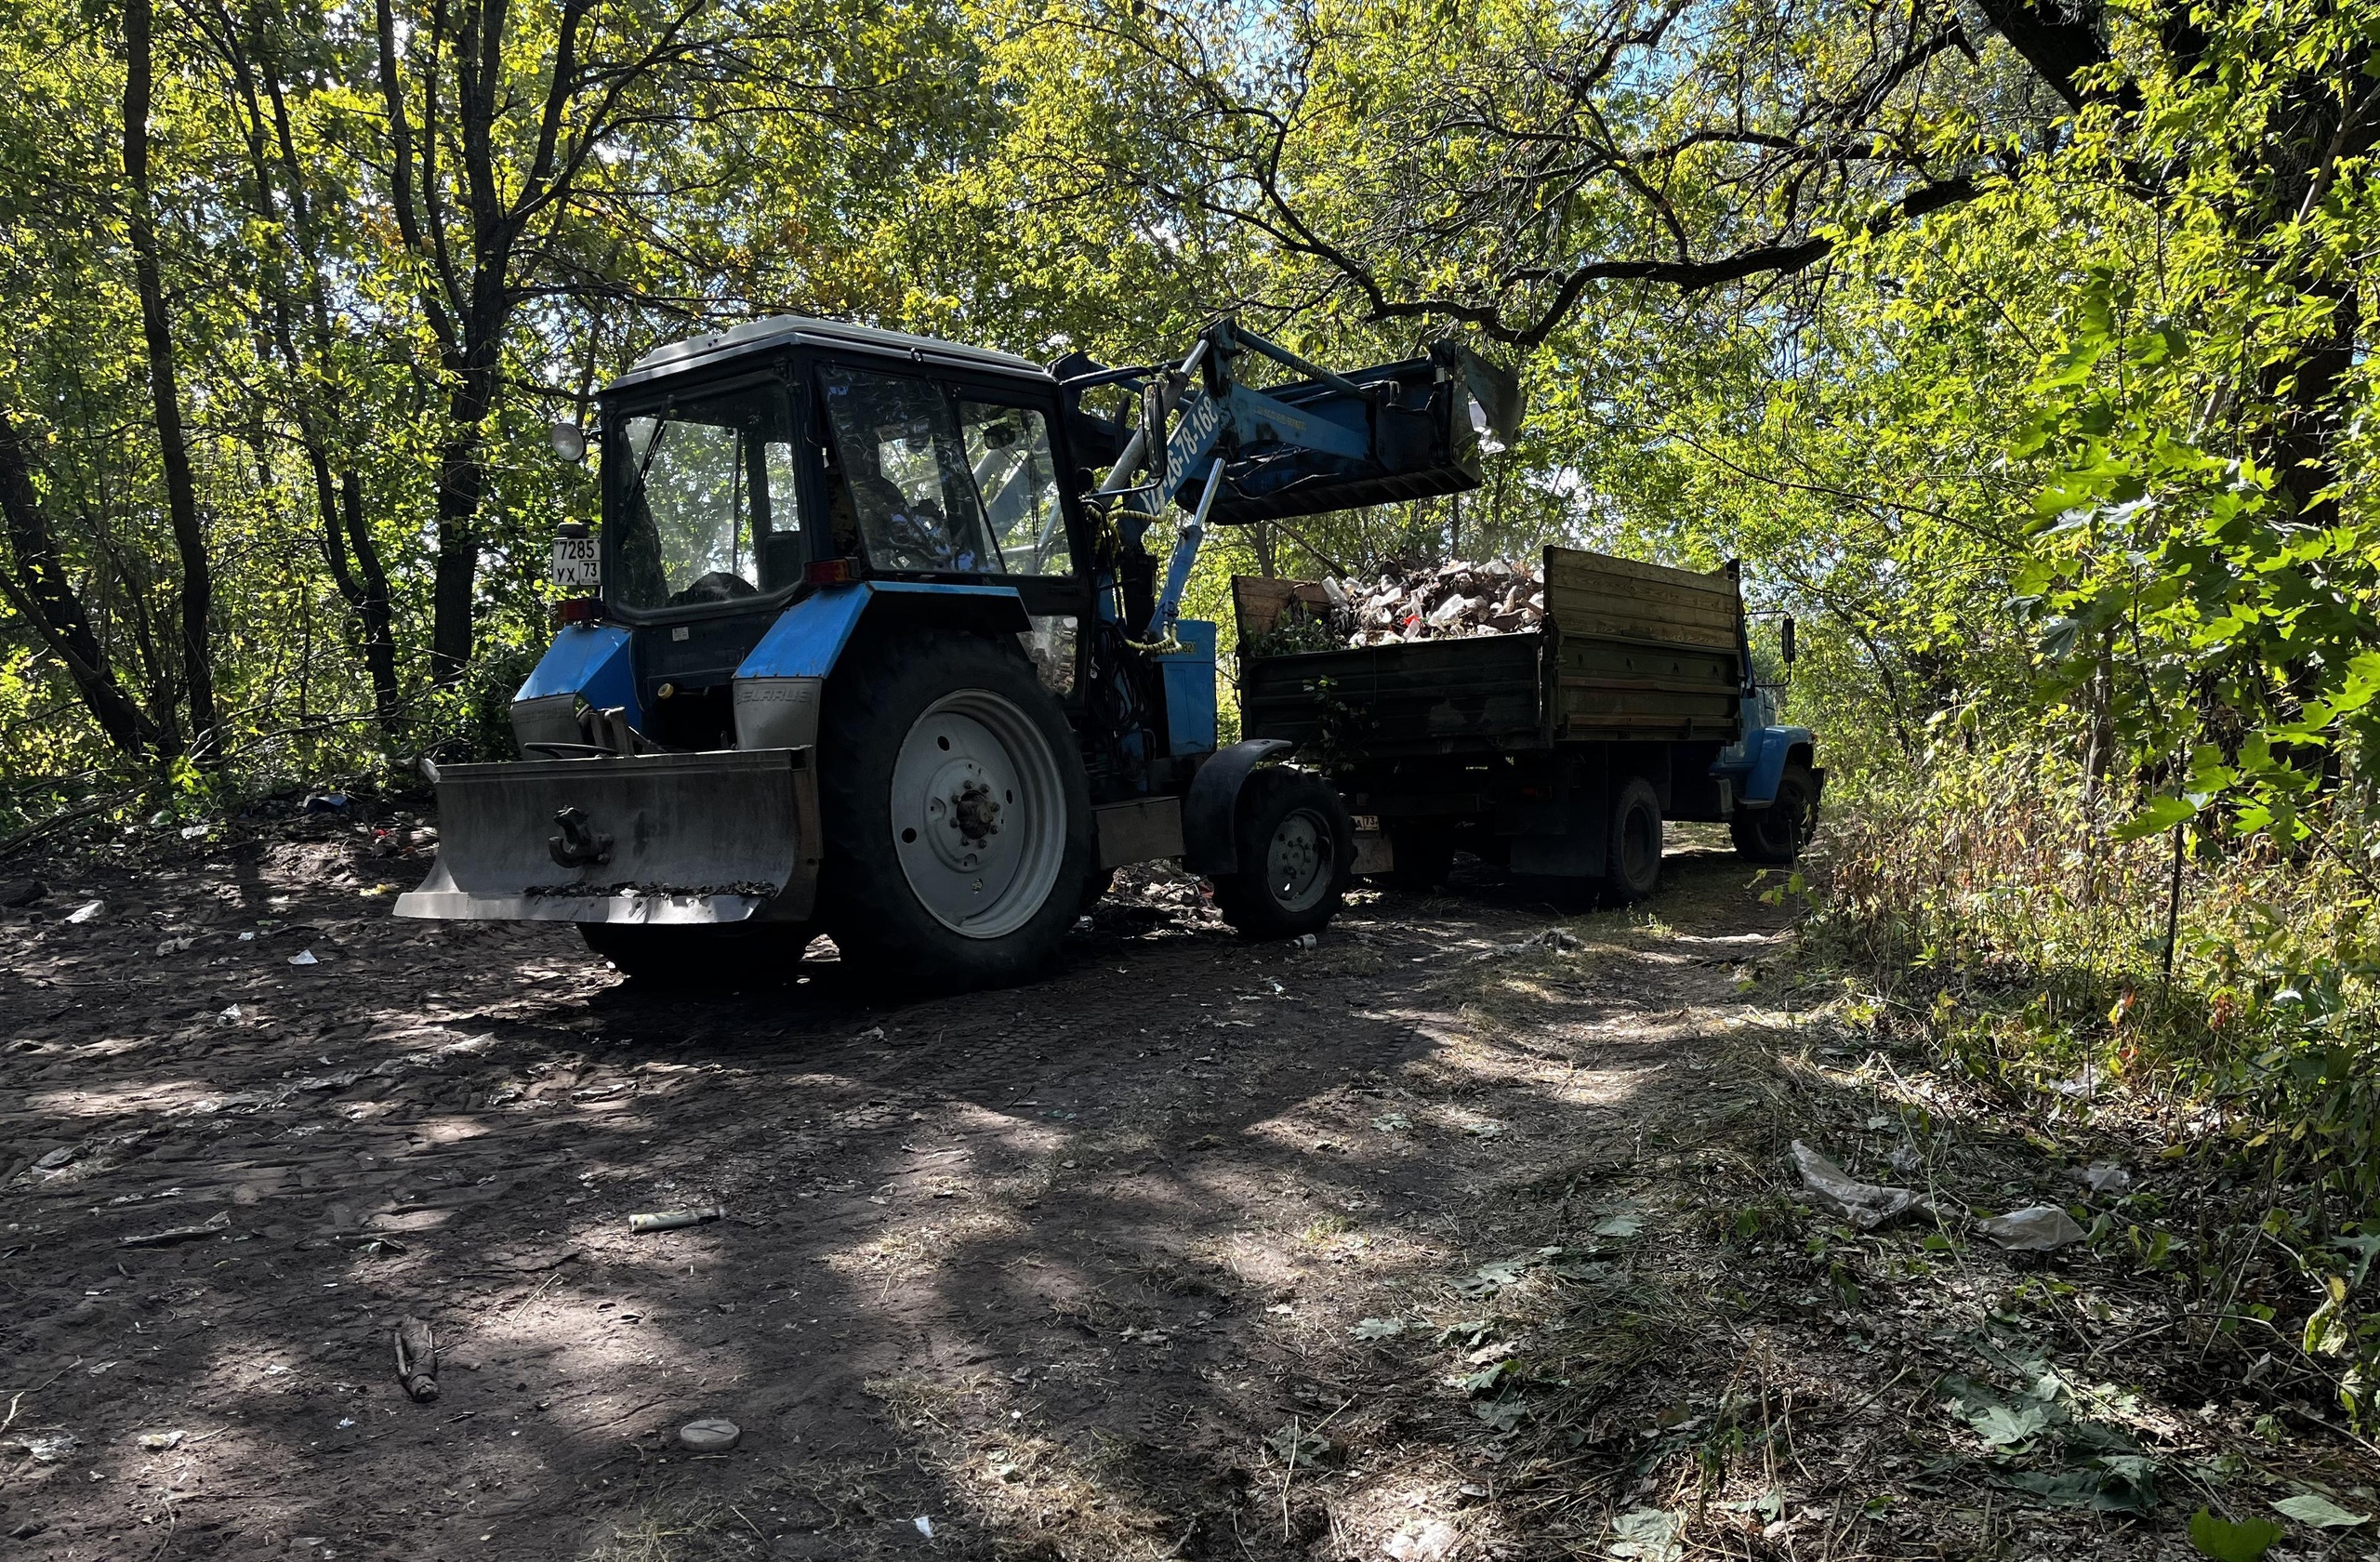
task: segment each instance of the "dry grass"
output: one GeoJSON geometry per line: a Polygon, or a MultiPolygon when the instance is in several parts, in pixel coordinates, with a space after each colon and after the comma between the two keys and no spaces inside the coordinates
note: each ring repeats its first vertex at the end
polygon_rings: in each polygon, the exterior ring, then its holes
{"type": "Polygon", "coordinates": [[[733,1505],[710,1497],[657,1498],[615,1527],[612,1536],[587,1555],[587,1562],[748,1562],[770,1555],[766,1537],[733,1505]]]}

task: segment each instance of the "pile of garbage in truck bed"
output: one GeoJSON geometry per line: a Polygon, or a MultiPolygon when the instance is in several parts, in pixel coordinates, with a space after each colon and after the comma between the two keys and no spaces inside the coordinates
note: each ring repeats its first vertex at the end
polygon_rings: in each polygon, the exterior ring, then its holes
{"type": "Polygon", "coordinates": [[[1330,605],[1331,626],[1349,646],[1363,647],[1433,639],[1448,639],[1534,631],[1544,616],[1545,597],[1538,568],[1528,561],[1490,560],[1484,562],[1457,561],[1439,565],[1383,573],[1373,578],[1327,578],[1319,584],[1330,605]]]}

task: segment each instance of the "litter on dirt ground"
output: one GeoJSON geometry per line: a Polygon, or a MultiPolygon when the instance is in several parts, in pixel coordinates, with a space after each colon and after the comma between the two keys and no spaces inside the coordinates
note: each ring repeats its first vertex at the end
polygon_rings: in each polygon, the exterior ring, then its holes
{"type": "Polygon", "coordinates": [[[2132,1183],[2131,1173],[2121,1166],[2111,1163],[2097,1163],[2078,1172],[2079,1179],[2093,1194],[2102,1197],[2120,1197],[2129,1192],[2132,1183]]]}
{"type": "Polygon", "coordinates": [[[684,1228],[718,1221],[724,1217],[724,1207],[710,1206],[676,1211],[633,1213],[628,1218],[630,1230],[636,1233],[648,1233],[684,1228]]]}
{"type": "Polygon", "coordinates": [[[2039,1204],[1979,1222],[1979,1229],[2003,1246],[2013,1250],[2047,1251],[2084,1239],[2087,1234],[2061,1207],[2039,1204]]]}
{"type": "Polygon", "coordinates": [[[680,1428],[678,1436],[681,1445],[690,1450],[700,1453],[718,1453],[734,1449],[740,1441],[741,1431],[736,1423],[723,1418],[702,1418],[688,1423],[680,1428]]]}
{"type": "Polygon", "coordinates": [[[408,1317],[402,1319],[392,1335],[397,1376],[410,1397],[417,1402],[428,1403],[437,1400],[441,1392],[436,1379],[437,1362],[434,1340],[430,1325],[417,1317],[408,1317]]]}
{"type": "Polygon", "coordinates": [[[1858,1182],[1827,1158],[1796,1139],[1790,1146],[1806,1188],[1820,1204],[1839,1214],[1859,1230],[1872,1230],[1911,1211],[1934,1213],[1932,1203],[1912,1190],[1858,1182]]]}

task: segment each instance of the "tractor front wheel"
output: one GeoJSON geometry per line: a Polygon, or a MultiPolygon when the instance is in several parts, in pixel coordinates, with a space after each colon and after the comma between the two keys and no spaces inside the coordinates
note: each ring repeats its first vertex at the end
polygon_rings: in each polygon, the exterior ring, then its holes
{"type": "Polygon", "coordinates": [[[1214,880],[1215,902],[1228,923],[1248,938],[1294,937],[1319,931],[1339,912],[1355,856],[1353,820],[1338,790],[1317,775],[1288,766],[1275,766],[1251,774],[1239,795],[1236,823],[1236,872],[1214,880]]]}

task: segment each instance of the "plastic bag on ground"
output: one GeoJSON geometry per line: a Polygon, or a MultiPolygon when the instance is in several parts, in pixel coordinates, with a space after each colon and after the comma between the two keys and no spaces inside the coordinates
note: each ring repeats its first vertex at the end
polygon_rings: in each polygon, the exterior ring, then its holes
{"type": "Polygon", "coordinates": [[[1818,1203],[1839,1214],[1859,1230],[1873,1230],[1911,1211],[1933,1214],[1933,1206],[1924,1197],[1912,1190],[1858,1182],[1824,1156],[1796,1139],[1790,1147],[1806,1188],[1818,1203]]]}
{"type": "Polygon", "coordinates": [[[2091,1165],[2078,1173],[2080,1180],[2093,1194],[2104,1197],[2119,1197],[2130,1191],[2132,1181],[2131,1173],[2121,1166],[2109,1161],[2091,1165]]]}
{"type": "Polygon", "coordinates": [[[1980,1222],[1979,1229],[2007,1249],[2026,1251],[2046,1251],[2084,1239],[2087,1234],[2061,1207],[2039,1204],[1980,1222]]]}

